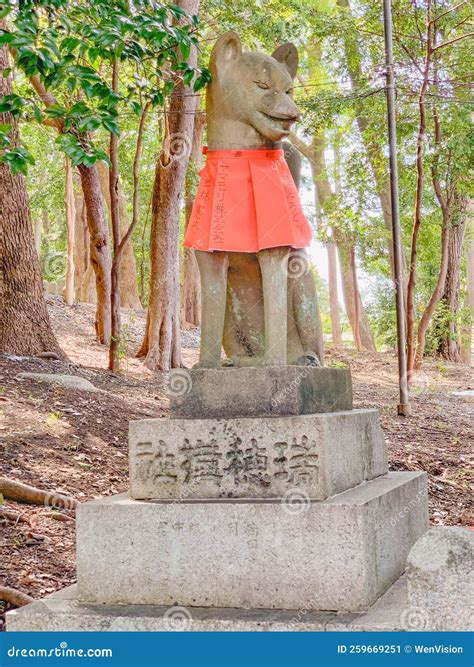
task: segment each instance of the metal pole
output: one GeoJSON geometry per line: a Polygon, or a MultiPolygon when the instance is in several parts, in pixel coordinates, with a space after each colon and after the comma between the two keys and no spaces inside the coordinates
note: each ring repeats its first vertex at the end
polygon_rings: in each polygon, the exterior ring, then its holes
{"type": "Polygon", "coordinates": [[[385,48],[387,113],[389,137],[390,175],[393,255],[394,269],[394,278],[396,299],[397,338],[399,381],[399,391],[400,401],[398,405],[398,414],[405,416],[410,415],[410,409],[408,388],[406,342],[404,295],[404,282],[400,225],[398,178],[395,98],[395,88],[393,62],[392,22],[391,9],[391,0],[383,0],[385,48]]]}

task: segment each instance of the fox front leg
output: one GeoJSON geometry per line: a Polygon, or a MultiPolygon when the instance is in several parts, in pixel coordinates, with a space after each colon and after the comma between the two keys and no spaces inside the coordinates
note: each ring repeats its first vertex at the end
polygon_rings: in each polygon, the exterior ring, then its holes
{"type": "Polygon", "coordinates": [[[205,252],[196,250],[195,254],[199,269],[201,285],[201,331],[199,367],[208,368],[215,368],[221,366],[221,352],[226,304],[228,261],[227,253],[221,252],[205,252]]]}
{"type": "Polygon", "coordinates": [[[287,364],[287,310],[288,302],[287,297],[288,277],[287,266],[289,249],[284,247],[261,250],[257,255],[260,266],[262,277],[265,342],[263,364],[280,366],[287,364]]]}

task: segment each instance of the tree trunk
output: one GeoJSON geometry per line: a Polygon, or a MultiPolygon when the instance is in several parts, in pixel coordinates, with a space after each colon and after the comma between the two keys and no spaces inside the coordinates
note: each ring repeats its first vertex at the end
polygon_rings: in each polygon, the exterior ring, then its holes
{"type": "Polygon", "coordinates": [[[452,227],[448,247],[448,261],[447,270],[442,301],[446,304],[449,315],[448,325],[449,329],[441,340],[440,351],[443,356],[448,360],[455,362],[461,362],[461,351],[458,333],[458,315],[459,305],[460,283],[463,243],[466,224],[466,216],[462,215],[458,223],[452,227]]]}
{"type": "Polygon", "coordinates": [[[35,247],[38,257],[41,258],[41,249],[42,237],[43,223],[41,219],[36,219],[34,222],[34,239],[35,247]]]}
{"type": "Polygon", "coordinates": [[[328,260],[328,283],[329,301],[331,328],[331,335],[334,348],[338,348],[342,347],[342,334],[341,330],[339,306],[338,295],[337,264],[337,251],[335,243],[327,243],[326,245],[328,260]]]}
{"type": "MultiPolygon", "coordinates": [[[[32,355],[47,351],[52,352],[64,357],[52,331],[44,298],[39,259],[35,247],[25,179],[21,174],[14,175],[8,165],[0,162],[0,351],[13,354],[32,355]]],[[[11,75],[3,76],[5,69],[9,67],[8,51],[6,47],[0,47],[0,96],[12,94],[12,82],[11,75]]],[[[0,124],[7,124],[11,126],[10,141],[13,146],[18,143],[18,128],[16,120],[9,114],[0,114],[0,124]]]]}
{"type": "Polygon", "coordinates": [[[442,296],[447,274],[448,264],[448,249],[450,241],[450,221],[448,217],[443,220],[441,257],[440,266],[436,285],[434,290],[419,322],[417,334],[417,343],[414,361],[414,369],[420,369],[422,365],[425,346],[426,332],[434,312],[442,296]]]}
{"type": "Polygon", "coordinates": [[[71,162],[69,158],[65,158],[65,196],[64,198],[65,204],[67,239],[66,256],[66,271],[64,293],[64,299],[66,304],[70,306],[74,304],[74,292],[75,288],[74,281],[75,274],[74,253],[75,225],[76,214],[73,181],[73,171],[71,162]]]}
{"type": "MultiPolygon", "coordinates": [[[[120,297],[121,307],[138,309],[141,308],[141,303],[138,288],[136,263],[132,238],[127,243],[123,251],[121,260],[119,273],[120,297]]],[[[120,235],[122,239],[129,227],[130,223],[127,208],[127,203],[120,179],[118,185],[119,207],[120,235]]],[[[110,206],[109,177],[107,165],[101,161],[98,166],[102,192],[110,212],[110,206]]]]}
{"type": "MultiPolygon", "coordinates": [[[[181,298],[181,320],[183,324],[188,323],[200,327],[201,319],[201,300],[199,271],[193,249],[184,248],[183,270],[184,275],[181,298]]],[[[186,179],[185,220],[185,228],[187,228],[192,211],[195,195],[195,190],[193,182],[195,172],[199,171],[202,161],[202,148],[205,119],[204,114],[200,112],[200,97],[196,97],[195,118],[192,148],[190,158],[190,167],[187,172],[186,179]]]]}
{"type": "MultiPolygon", "coordinates": [[[[150,248],[150,281],[149,304],[145,337],[138,353],[138,357],[146,357],[146,366],[155,370],[167,370],[181,366],[179,287],[179,237],[180,203],[192,139],[194,120],[194,98],[187,93],[193,92],[191,88],[180,83],[171,94],[168,125],[164,143],[156,167],[153,191],[150,248]]],[[[177,4],[189,14],[196,15],[199,7],[199,0],[180,0],[177,4]]],[[[197,62],[197,50],[193,45],[188,61],[190,67],[195,67],[197,62]]]]}
{"type": "Polygon", "coordinates": [[[467,205],[467,235],[465,251],[466,263],[467,285],[465,303],[467,314],[466,322],[463,324],[462,331],[461,356],[464,363],[473,365],[474,361],[474,201],[469,199],[467,205]]]}
{"type": "Polygon", "coordinates": [[[78,169],[81,181],[85,204],[90,240],[90,262],[96,278],[96,294],[97,302],[95,326],[97,340],[103,344],[108,345],[111,333],[111,308],[110,304],[111,290],[111,255],[108,226],[97,166],[88,168],[83,165],[79,165],[78,169]]]}
{"type": "MultiPolygon", "coordinates": [[[[428,86],[432,53],[432,39],[431,0],[427,0],[426,7],[426,50],[422,76],[422,80],[418,100],[419,120],[417,136],[416,161],[416,168],[417,174],[413,224],[410,255],[409,275],[407,289],[407,375],[409,384],[416,363],[420,363],[419,357],[415,360],[416,345],[415,338],[416,319],[415,296],[418,240],[422,219],[422,205],[424,178],[423,148],[426,125],[426,116],[425,97],[428,86]]],[[[422,342],[424,347],[424,334],[422,330],[422,342]]],[[[419,339],[417,347],[421,345],[419,339]]]]}
{"type": "Polygon", "coordinates": [[[355,268],[355,250],[353,241],[349,238],[338,231],[336,235],[336,241],[339,259],[345,308],[353,334],[354,344],[357,350],[365,349],[369,351],[376,351],[373,337],[365,310],[363,306],[358,287],[355,268]]]}
{"type": "MultiPolygon", "coordinates": [[[[387,159],[383,152],[383,145],[380,141],[378,131],[372,127],[371,117],[365,113],[364,101],[357,102],[356,99],[354,106],[356,121],[376,185],[377,193],[379,197],[386,234],[388,253],[393,277],[395,278],[392,237],[392,220],[390,183],[387,172],[387,159]]],[[[344,46],[346,57],[346,62],[350,78],[352,92],[357,93],[359,82],[363,79],[362,64],[362,55],[358,42],[350,38],[351,34],[349,30],[345,34],[344,46]]],[[[337,4],[349,12],[351,12],[349,0],[337,0],[337,4]]],[[[406,276],[406,265],[405,254],[402,240],[402,249],[403,275],[406,276]]],[[[406,301],[406,285],[404,285],[404,292],[406,301]]]]}
{"type": "MultiPolygon", "coordinates": [[[[370,326],[361,299],[358,287],[355,260],[355,246],[353,241],[343,230],[334,228],[333,235],[338,250],[344,300],[347,315],[352,329],[355,347],[359,350],[365,348],[371,351],[375,351],[375,346],[370,326]]],[[[325,147],[324,136],[319,135],[313,137],[310,157],[313,179],[315,186],[318,206],[324,209],[324,204],[333,194],[328,177],[324,151],[325,147]]]]}
{"type": "MultiPolygon", "coordinates": [[[[89,262],[89,254],[88,250],[89,244],[89,237],[87,228],[85,204],[79,184],[77,187],[76,178],[73,178],[74,184],[75,215],[74,234],[74,249],[75,261],[74,266],[75,272],[74,276],[75,292],[75,297],[76,301],[87,301],[83,298],[84,280],[89,262]]],[[[95,303],[95,299],[91,302],[95,303]]],[[[75,176],[78,176],[76,171],[75,176]]],[[[94,293],[95,288],[93,284],[94,293]]]]}

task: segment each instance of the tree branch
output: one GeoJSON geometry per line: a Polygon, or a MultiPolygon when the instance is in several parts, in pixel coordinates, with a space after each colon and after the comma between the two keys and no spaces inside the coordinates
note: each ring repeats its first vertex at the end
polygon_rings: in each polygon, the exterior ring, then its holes
{"type": "Polygon", "coordinates": [[[474,36],[474,32],[469,32],[471,33],[466,33],[464,34],[442,43],[434,47],[433,46],[432,52],[436,52],[440,49],[460,41],[468,37],[474,36]]]}

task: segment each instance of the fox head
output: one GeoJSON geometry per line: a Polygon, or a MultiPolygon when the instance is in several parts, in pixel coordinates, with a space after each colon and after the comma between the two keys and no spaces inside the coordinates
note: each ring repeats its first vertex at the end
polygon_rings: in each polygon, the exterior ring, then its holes
{"type": "Polygon", "coordinates": [[[296,74],[298,59],[296,47],[292,43],[287,43],[277,48],[271,56],[257,52],[243,52],[239,36],[234,32],[230,31],[221,36],[217,41],[211,53],[210,64],[212,80],[207,89],[206,106],[208,130],[208,145],[210,149],[238,149],[255,148],[276,143],[289,134],[291,125],[299,118],[299,110],[292,98],[293,90],[293,80],[296,74]]]}

